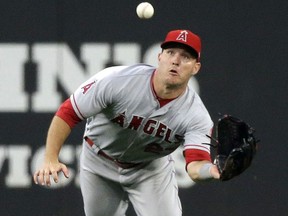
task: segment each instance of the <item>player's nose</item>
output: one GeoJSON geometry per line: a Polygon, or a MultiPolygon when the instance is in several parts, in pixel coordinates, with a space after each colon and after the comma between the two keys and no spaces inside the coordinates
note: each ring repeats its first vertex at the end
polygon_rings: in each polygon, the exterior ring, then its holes
{"type": "Polygon", "coordinates": [[[179,54],[175,54],[172,58],[172,63],[173,65],[177,65],[178,66],[180,64],[181,60],[181,56],[179,54]]]}

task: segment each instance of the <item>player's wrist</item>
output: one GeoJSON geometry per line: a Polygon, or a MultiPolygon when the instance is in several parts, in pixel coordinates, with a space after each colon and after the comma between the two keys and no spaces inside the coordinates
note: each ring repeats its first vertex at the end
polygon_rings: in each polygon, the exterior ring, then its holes
{"type": "Polygon", "coordinates": [[[56,154],[50,154],[46,152],[44,156],[44,162],[49,163],[58,163],[59,162],[58,155],[56,154]]]}
{"type": "Polygon", "coordinates": [[[213,174],[212,176],[211,170],[213,166],[213,164],[211,163],[206,163],[204,164],[203,164],[199,170],[198,179],[201,180],[206,180],[213,179],[213,174]]]}

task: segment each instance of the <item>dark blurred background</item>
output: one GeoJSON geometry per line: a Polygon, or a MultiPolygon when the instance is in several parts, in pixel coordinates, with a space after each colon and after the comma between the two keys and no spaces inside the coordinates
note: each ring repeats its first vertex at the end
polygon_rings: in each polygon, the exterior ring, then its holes
{"type": "MultiPolygon", "coordinates": [[[[61,0],[39,1],[25,0],[20,1],[10,0],[0,0],[0,103],[0,216],[7,216],[42,216],[83,215],[83,205],[76,172],[77,168],[77,159],[84,124],[80,124],[68,141],[63,158],[75,171],[76,177],[66,184],[57,188],[47,189],[33,185],[30,175],[43,148],[48,127],[56,108],[38,108],[34,98],[41,87],[39,71],[43,69],[35,61],[37,54],[37,45],[65,44],[87,73],[87,64],[83,60],[81,45],[99,43],[106,44],[111,48],[107,64],[124,64],[119,57],[115,62],[117,54],[113,49],[117,44],[133,43],[140,47],[139,56],[127,56],[131,61],[151,63],[147,59],[156,59],[157,55],[147,58],[146,55],[152,46],[161,42],[170,29],[189,29],[201,36],[203,45],[202,56],[202,67],[200,73],[195,77],[200,87],[200,95],[215,122],[217,121],[219,112],[231,114],[248,121],[256,130],[256,135],[261,139],[256,157],[251,167],[242,175],[227,182],[214,182],[195,184],[189,187],[180,187],[180,195],[183,207],[183,216],[209,215],[236,216],[245,215],[282,216],[287,215],[288,209],[287,203],[288,197],[287,146],[286,135],[288,114],[287,110],[288,76],[287,52],[288,48],[287,36],[288,32],[288,2],[283,0],[246,0],[242,1],[214,0],[197,1],[191,0],[151,1],[155,10],[154,18],[147,20],[140,20],[136,15],[135,10],[140,1],[98,0],[61,0]],[[20,68],[13,68],[13,62],[20,58],[21,52],[11,50],[12,56],[6,52],[14,47],[25,50],[20,68]],[[27,100],[23,101],[19,100],[15,89],[21,89],[27,100]],[[17,161],[26,162],[17,165],[17,161]]],[[[64,54],[57,57],[56,70],[61,75],[55,75],[57,91],[60,96],[58,106],[71,92],[61,77],[62,69],[71,65],[65,62],[64,54]]],[[[42,104],[52,104],[54,97],[47,97],[42,104]]],[[[95,57],[96,62],[106,54],[98,53],[95,57]]],[[[129,209],[128,216],[136,215],[129,209]]],[[[44,59],[56,57],[47,55],[44,59]]]]}

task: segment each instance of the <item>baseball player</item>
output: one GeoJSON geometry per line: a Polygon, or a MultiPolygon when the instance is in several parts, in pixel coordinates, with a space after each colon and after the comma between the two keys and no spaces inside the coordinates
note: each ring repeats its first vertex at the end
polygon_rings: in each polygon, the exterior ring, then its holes
{"type": "Polygon", "coordinates": [[[49,186],[52,178],[57,184],[59,172],[63,172],[65,176],[69,178],[69,173],[65,164],[59,162],[58,157],[61,147],[69,135],[74,126],[82,120],[86,121],[80,164],[80,185],[84,203],[84,211],[87,216],[124,216],[128,206],[128,199],[132,204],[137,215],[152,216],[177,216],[182,215],[182,210],[178,195],[178,189],[175,174],[174,163],[171,153],[181,145],[183,145],[187,172],[193,181],[198,181],[210,179],[219,179],[219,173],[216,166],[211,163],[209,144],[211,140],[206,136],[211,134],[213,123],[208,112],[196,92],[188,86],[188,82],[191,77],[197,74],[201,66],[200,62],[201,42],[200,37],[188,30],[174,30],[169,32],[161,46],[162,50],[158,57],[158,68],[143,63],[130,66],[116,66],[107,68],[97,73],[81,85],[59,108],[52,121],[48,132],[46,146],[44,163],[34,174],[35,183],[49,186]]]}

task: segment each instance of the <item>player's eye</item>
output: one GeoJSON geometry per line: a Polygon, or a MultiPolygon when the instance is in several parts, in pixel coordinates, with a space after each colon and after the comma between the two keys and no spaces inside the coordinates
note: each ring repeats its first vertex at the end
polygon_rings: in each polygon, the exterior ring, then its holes
{"type": "Polygon", "coordinates": [[[183,59],[188,60],[192,59],[191,58],[191,56],[187,55],[185,55],[184,54],[183,59]]]}
{"type": "Polygon", "coordinates": [[[186,62],[187,62],[193,59],[193,58],[190,54],[186,53],[185,52],[182,56],[182,60],[186,62]]]}
{"type": "Polygon", "coordinates": [[[166,53],[170,55],[173,55],[174,53],[175,52],[171,49],[167,49],[169,50],[166,50],[166,53]]]}

